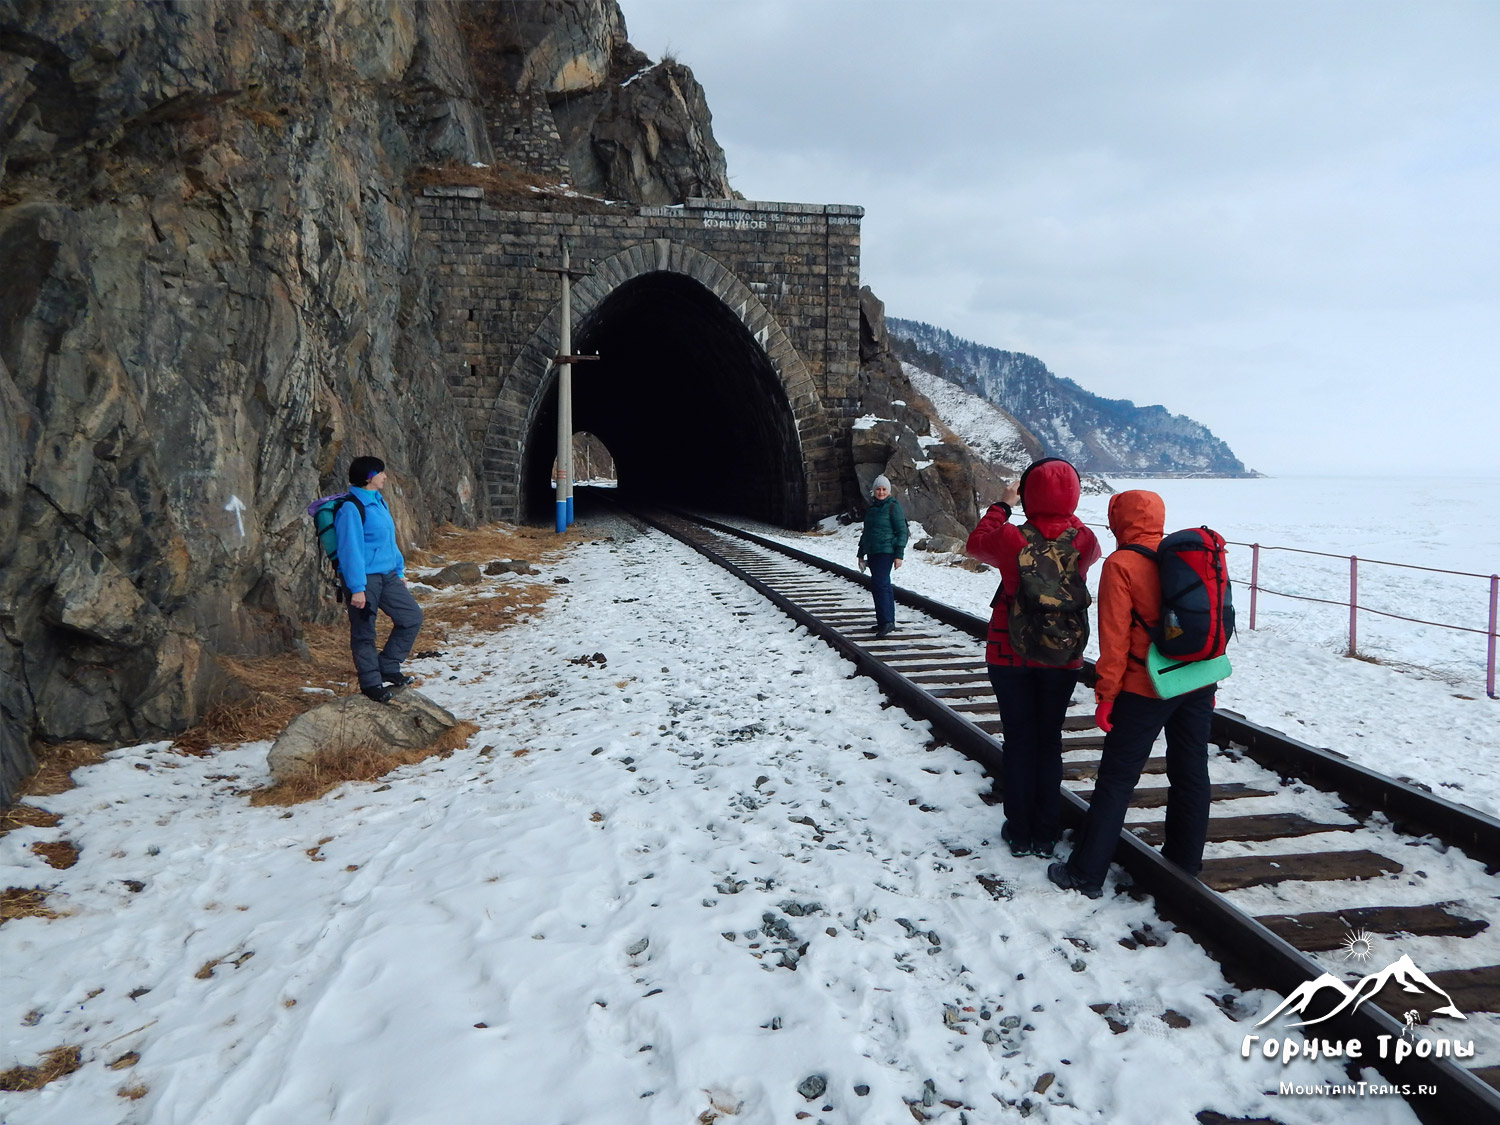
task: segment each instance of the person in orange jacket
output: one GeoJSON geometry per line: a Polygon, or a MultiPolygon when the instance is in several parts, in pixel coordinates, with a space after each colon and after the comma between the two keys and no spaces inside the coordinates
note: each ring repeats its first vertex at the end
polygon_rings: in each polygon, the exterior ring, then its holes
{"type": "Polygon", "coordinates": [[[987,633],[986,662],[1003,727],[1004,748],[998,770],[1003,796],[1005,820],[1000,833],[1013,855],[1051,857],[1060,830],[1062,725],[1080,672],[1081,658],[1060,667],[1048,666],[1019,656],[1009,634],[1010,604],[1020,584],[1019,556],[1027,541],[1010,516],[1017,502],[1023,507],[1026,519],[1042,536],[1054,541],[1071,530],[1082,577],[1101,552],[1095,534],[1074,514],[1081,495],[1081,480],[1074,466],[1062,458],[1043,458],[1033,463],[995,505],[990,506],[966,541],[967,554],[998,569],[1001,579],[987,633]]]}
{"type": "Polygon", "coordinates": [[[1210,790],[1207,757],[1215,684],[1169,699],[1158,698],[1145,665],[1151,630],[1159,622],[1162,607],[1156,561],[1133,548],[1155,551],[1164,535],[1165,505],[1157,493],[1134,489],[1111,497],[1107,518],[1118,547],[1103,563],[1097,600],[1099,655],[1096,665],[1096,723],[1107,734],[1085,824],[1067,861],[1050,864],[1047,875],[1055,885],[1098,899],[1132,794],[1157,736],[1166,728],[1166,763],[1169,788],[1162,856],[1194,876],[1201,867],[1209,814],[1210,790]]]}

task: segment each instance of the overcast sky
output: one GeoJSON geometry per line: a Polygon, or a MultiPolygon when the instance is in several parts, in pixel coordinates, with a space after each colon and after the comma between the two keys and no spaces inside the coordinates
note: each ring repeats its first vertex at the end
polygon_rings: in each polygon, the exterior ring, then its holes
{"type": "Polygon", "coordinates": [[[1252,468],[1274,473],[1500,473],[1500,1],[1291,2],[1058,3],[1026,0],[620,0],[633,43],[654,58],[673,52],[703,83],[735,188],[749,198],[863,205],[862,274],[892,315],[926,321],[987,345],[1029,353],[1094,393],[1162,405],[1206,424],[1252,468]]]}

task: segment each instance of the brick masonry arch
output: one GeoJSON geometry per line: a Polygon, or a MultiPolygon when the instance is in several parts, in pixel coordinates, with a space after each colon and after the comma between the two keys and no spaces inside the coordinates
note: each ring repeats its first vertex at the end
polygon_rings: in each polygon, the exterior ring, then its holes
{"type": "Polygon", "coordinates": [[[859,403],[859,207],[696,199],[671,207],[589,204],[576,213],[529,209],[536,205],[509,199],[491,203],[477,187],[426,188],[418,203],[422,231],[438,257],[433,295],[446,384],[462,410],[487,515],[512,521],[523,517],[527,441],[548,404],[550,360],[559,347],[559,297],[556,277],[536,267],[557,264],[562,239],[570,243],[575,264],[589,265],[593,273],[573,287],[574,337],[621,290],[650,283],[653,274],[689,280],[727,313],[713,318],[747,333],[770,369],[761,386],[780,385],[796,446],[784,450],[779,474],[801,473],[794,492],[801,500],[783,502],[784,522],[806,526],[843,508],[853,470],[847,435],[859,403]]]}
{"type": "MultiPolygon", "coordinates": [[[[627,248],[592,266],[592,275],[574,284],[571,302],[574,340],[605,301],[623,285],[648,273],[675,273],[696,281],[732,312],[763,352],[779,381],[795,424],[804,482],[817,476],[816,451],[830,447],[832,431],[814,382],[784,329],[745,283],[707,253],[682,243],[663,239],[627,248]]],[[[541,325],[532,333],[505,378],[487,429],[484,449],[485,487],[501,512],[515,520],[522,510],[521,480],[528,439],[556,443],[552,434],[535,435],[536,418],[556,385],[549,358],[560,349],[560,298],[541,325]],[[514,407],[522,400],[527,405],[519,415],[514,407]]],[[[810,524],[809,512],[795,513],[796,520],[810,524]]]]}

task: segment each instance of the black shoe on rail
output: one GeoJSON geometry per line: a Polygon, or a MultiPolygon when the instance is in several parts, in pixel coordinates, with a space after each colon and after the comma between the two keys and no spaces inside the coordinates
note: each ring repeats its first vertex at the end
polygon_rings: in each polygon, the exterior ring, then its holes
{"type": "Polygon", "coordinates": [[[1004,824],[1000,833],[1002,841],[1008,845],[1012,857],[1025,857],[1033,854],[1032,842],[1013,837],[1009,824],[1004,824]]]}
{"type": "Polygon", "coordinates": [[[1103,893],[1101,886],[1091,886],[1084,883],[1070,871],[1066,862],[1060,861],[1049,865],[1047,869],[1048,880],[1063,890],[1074,890],[1090,899],[1100,899],[1103,893]]]}
{"type": "Polygon", "coordinates": [[[362,694],[373,701],[379,703],[387,703],[390,701],[392,694],[391,690],[383,685],[375,686],[361,688],[362,694]]]}

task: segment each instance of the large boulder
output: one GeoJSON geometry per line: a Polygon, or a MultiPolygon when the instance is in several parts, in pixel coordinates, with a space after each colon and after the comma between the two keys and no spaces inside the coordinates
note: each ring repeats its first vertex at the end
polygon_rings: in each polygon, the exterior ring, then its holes
{"type": "Polygon", "coordinates": [[[479,583],[482,577],[479,565],[473,562],[461,562],[448,565],[434,575],[427,576],[421,579],[424,584],[438,588],[445,588],[457,585],[471,585],[479,583]]]}
{"type": "Polygon", "coordinates": [[[347,696],[308,711],[294,719],[268,752],[268,766],[275,781],[309,770],[320,755],[333,754],[365,746],[389,753],[430,747],[441,734],[457,724],[455,716],[415,690],[408,689],[394,694],[388,704],[377,703],[361,695],[347,696]]]}

